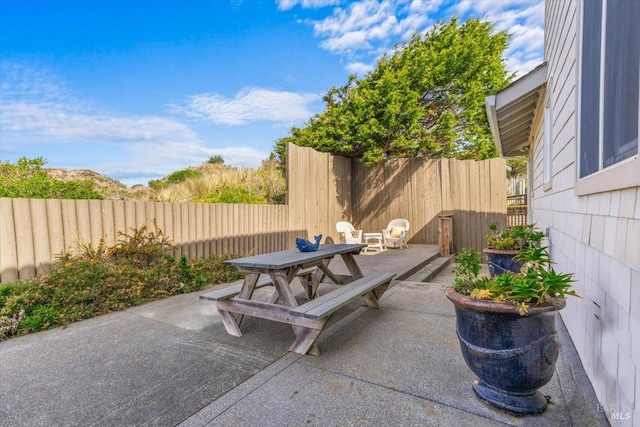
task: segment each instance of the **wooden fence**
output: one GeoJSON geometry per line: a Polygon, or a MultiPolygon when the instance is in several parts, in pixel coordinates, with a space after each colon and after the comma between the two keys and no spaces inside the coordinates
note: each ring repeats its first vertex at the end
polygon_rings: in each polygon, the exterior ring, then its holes
{"type": "Polygon", "coordinates": [[[527,225],[527,198],[526,194],[519,194],[521,195],[507,196],[507,226],[512,227],[518,225],[527,225]]]}
{"type": "Polygon", "coordinates": [[[526,183],[527,183],[526,179],[520,178],[507,178],[507,192],[508,196],[512,196],[526,194],[526,183]]]}
{"type": "Polygon", "coordinates": [[[59,252],[75,249],[79,243],[96,245],[103,236],[109,244],[116,244],[119,234],[155,221],[160,229],[173,241],[181,253],[193,259],[201,259],[210,255],[228,253],[255,254],[287,249],[295,247],[295,237],[311,238],[315,234],[337,238],[335,227],[336,221],[347,220],[366,232],[382,230],[392,218],[407,218],[411,223],[409,243],[437,244],[437,214],[453,213],[454,250],[466,247],[482,248],[488,223],[494,221],[504,226],[506,219],[506,186],[504,178],[505,162],[499,159],[480,162],[451,160],[406,159],[391,161],[366,169],[356,160],[317,152],[311,149],[289,145],[287,161],[288,201],[285,205],[200,204],[189,203],[179,204],[110,200],[105,201],[41,199],[0,199],[0,282],[29,277],[47,270],[59,252]]]}
{"type": "Polygon", "coordinates": [[[452,159],[429,160],[423,159],[397,159],[367,169],[357,162],[354,166],[354,224],[366,232],[382,230],[392,218],[407,218],[410,222],[409,243],[434,244],[438,243],[438,230],[437,217],[441,214],[453,214],[453,239],[454,253],[463,248],[483,249],[489,223],[495,222],[502,228],[506,223],[506,186],[504,176],[506,164],[502,158],[477,162],[452,159]]]}
{"type": "Polygon", "coordinates": [[[180,204],[110,200],[4,199],[0,200],[0,268],[3,282],[32,276],[48,270],[57,253],[77,249],[78,245],[90,243],[95,246],[103,236],[108,245],[113,245],[121,237],[117,233],[126,233],[145,224],[151,227],[154,220],[159,228],[178,248],[177,252],[193,259],[202,259],[214,254],[230,253],[247,254],[289,249],[288,207],[284,205],[198,204],[188,203],[180,204]]]}

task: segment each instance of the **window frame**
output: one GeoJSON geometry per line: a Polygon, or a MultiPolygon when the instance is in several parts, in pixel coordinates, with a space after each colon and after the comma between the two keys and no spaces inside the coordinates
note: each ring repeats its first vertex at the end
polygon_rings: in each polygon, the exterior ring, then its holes
{"type": "Polygon", "coordinates": [[[549,90],[547,93],[547,97],[543,112],[543,121],[544,125],[543,132],[543,190],[547,191],[552,189],[553,173],[553,126],[552,119],[553,121],[552,106],[550,100],[549,90]]]}
{"type": "MultiPolygon", "coordinates": [[[[599,165],[599,170],[584,177],[580,178],[581,146],[581,123],[582,115],[581,111],[582,93],[582,52],[584,25],[584,12],[582,3],[579,3],[579,29],[576,46],[577,52],[577,77],[576,134],[578,143],[576,145],[576,179],[575,192],[579,196],[640,186],[640,158],[639,153],[606,167],[603,167],[603,133],[604,95],[604,62],[605,49],[607,0],[603,0],[603,11],[601,19],[601,52],[600,65],[601,69],[600,80],[599,115],[598,144],[599,157],[598,161],[599,165]]],[[[639,106],[638,129],[638,135],[640,135],[640,106],[639,106]]],[[[640,103],[640,89],[637,97],[640,103]]],[[[638,149],[640,153],[640,143],[638,149]]],[[[640,68],[640,59],[638,64],[640,68]]]]}

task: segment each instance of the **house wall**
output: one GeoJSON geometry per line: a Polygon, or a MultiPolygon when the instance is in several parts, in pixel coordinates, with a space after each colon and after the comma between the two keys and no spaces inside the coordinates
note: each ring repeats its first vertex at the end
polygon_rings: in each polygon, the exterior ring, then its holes
{"type": "Polygon", "coordinates": [[[538,109],[530,161],[532,220],[542,229],[548,229],[552,257],[558,271],[575,273],[575,289],[583,298],[570,298],[566,307],[561,314],[600,402],[602,411],[606,409],[611,425],[640,426],[640,329],[640,187],[581,196],[577,196],[574,189],[577,175],[577,104],[579,3],[575,1],[549,0],[545,4],[545,58],[549,67],[547,94],[552,111],[552,177],[550,190],[543,182],[543,141],[542,102],[538,109]]]}

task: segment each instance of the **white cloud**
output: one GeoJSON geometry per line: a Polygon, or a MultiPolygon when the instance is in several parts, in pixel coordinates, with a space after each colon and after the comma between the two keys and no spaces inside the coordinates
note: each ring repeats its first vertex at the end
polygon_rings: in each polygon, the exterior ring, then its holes
{"type": "Polygon", "coordinates": [[[331,16],[319,21],[312,21],[315,35],[324,39],[320,46],[330,51],[341,54],[353,54],[355,50],[365,51],[379,49],[381,44],[389,48],[399,36],[401,41],[405,40],[413,34],[424,29],[425,24],[430,22],[430,14],[437,11],[442,2],[441,0],[362,0],[357,2],[351,2],[347,8],[336,7],[331,16]]]}
{"type": "Polygon", "coordinates": [[[346,51],[354,49],[367,49],[371,47],[368,41],[367,33],[364,31],[354,31],[330,38],[321,43],[321,47],[330,51],[346,51]]]}
{"type": "Polygon", "coordinates": [[[21,64],[4,61],[0,63],[0,70],[2,78],[0,80],[0,88],[3,101],[14,99],[34,99],[40,101],[56,101],[60,102],[65,101],[69,102],[69,97],[64,82],[45,70],[35,70],[21,64]]]}
{"type": "Polygon", "coordinates": [[[506,66],[508,70],[512,70],[516,72],[516,78],[521,77],[534,69],[541,64],[541,60],[538,58],[536,58],[529,60],[524,59],[518,56],[510,56],[506,61],[506,66]]]}
{"type": "Polygon", "coordinates": [[[293,8],[298,4],[300,4],[302,8],[308,8],[315,9],[323,7],[328,6],[339,4],[341,0],[275,0],[279,10],[288,10],[293,8]]]}
{"type": "Polygon", "coordinates": [[[219,155],[224,159],[225,164],[238,167],[250,167],[255,168],[260,166],[263,160],[267,159],[270,153],[256,150],[251,147],[245,146],[243,147],[235,147],[216,149],[206,150],[210,153],[208,157],[219,155]]]}
{"type": "Polygon", "coordinates": [[[542,62],[542,52],[544,37],[544,0],[464,0],[455,2],[442,0],[361,0],[350,2],[346,7],[335,7],[332,13],[324,19],[304,21],[313,25],[315,36],[321,40],[320,45],[323,49],[333,52],[348,59],[346,69],[351,72],[362,63],[371,62],[380,57],[380,51],[390,51],[394,43],[402,43],[416,33],[423,33],[437,20],[447,21],[455,15],[461,16],[462,20],[473,16],[492,21],[498,30],[506,30],[512,34],[511,44],[505,54],[510,70],[516,72],[520,75],[532,69],[529,64],[542,62]]]}
{"type": "Polygon", "coordinates": [[[56,77],[46,72],[11,63],[2,63],[2,96],[0,100],[0,126],[4,132],[9,132],[42,136],[46,140],[58,142],[94,142],[127,143],[139,141],[197,141],[197,136],[189,127],[177,121],[157,116],[122,117],[101,111],[90,104],[79,100],[70,95],[61,81],[56,77]]]}
{"type": "Polygon", "coordinates": [[[228,98],[216,93],[200,94],[189,97],[185,107],[174,106],[174,111],[183,113],[189,117],[211,121],[216,124],[229,125],[241,125],[256,121],[270,121],[284,123],[293,123],[305,120],[314,114],[309,108],[309,104],[320,99],[318,94],[301,94],[284,91],[277,91],[260,88],[250,88],[243,90],[236,94],[234,98],[228,98]]]}
{"type": "Polygon", "coordinates": [[[466,16],[477,16],[493,22],[497,30],[511,33],[510,44],[505,54],[508,69],[520,76],[530,71],[543,61],[544,27],[544,0],[466,0],[456,5],[455,12],[466,16]]]}
{"type": "Polygon", "coordinates": [[[362,76],[375,68],[372,64],[367,64],[360,62],[353,62],[355,63],[351,63],[346,66],[347,71],[351,74],[356,74],[362,76]]]}
{"type": "Polygon", "coordinates": [[[0,103],[0,124],[4,131],[25,132],[42,135],[59,142],[98,142],[127,143],[141,141],[172,141],[179,140],[193,141],[197,139],[195,133],[186,126],[180,123],[166,118],[151,116],[129,117],[115,117],[110,115],[78,112],[74,106],[60,103],[10,101],[0,103]]]}
{"type": "Polygon", "coordinates": [[[507,54],[514,52],[521,52],[524,54],[531,54],[538,56],[544,46],[544,30],[541,28],[533,28],[520,25],[515,25],[512,29],[512,34],[511,43],[508,49],[507,54]]]}
{"type": "Polygon", "coordinates": [[[248,146],[227,147],[219,148],[208,148],[196,143],[174,143],[160,145],[153,143],[143,143],[134,145],[130,151],[135,155],[137,167],[148,170],[159,170],[169,171],[192,165],[199,165],[212,156],[221,156],[227,165],[242,167],[258,167],[264,159],[268,157],[269,153],[260,151],[248,146]],[[166,165],[172,165],[172,168],[166,169],[166,165]]]}
{"type": "Polygon", "coordinates": [[[317,36],[328,38],[322,44],[323,48],[336,52],[346,51],[352,49],[366,49],[370,47],[369,41],[385,39],[394,32],[397,25],[397,20],[393,13],[393,8],[391,2],[387,1],[380,2],[372,0],[351,3],[347,9],[336,8],[331,16],[323,20],[314,23],[314,31],[317,36]]]}

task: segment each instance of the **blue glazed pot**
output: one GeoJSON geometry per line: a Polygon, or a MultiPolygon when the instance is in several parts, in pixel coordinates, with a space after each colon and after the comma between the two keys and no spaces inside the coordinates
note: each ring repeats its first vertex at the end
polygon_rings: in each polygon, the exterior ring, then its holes
{"type": "Polygon", "coordinates": [[[555,365],[560,349],[555,324],[558,310],[564,307],[564,299],[559,308],[547,303],[529,307],[528,316],[521,316],[513,304],[473,299],[459,294],[452,289],[448,289],[445,293],[455,306],[457,322],[457,332],[463,357],[467,365],[478,377],[472,386],[477,397],[500,409],[519,415],[543,413],[547,406],[547,399],[537,390],[550,381],[554,373],[555,365]]]}
{"type": "Polygon", "coordinates": [[[487,256],[490,275],[492,277],[508,271],[515,273],[520,272],[523,262],[512,259],[521,251],[515,250],[499,250],[486,248],[482,250],[487,256]]]}

